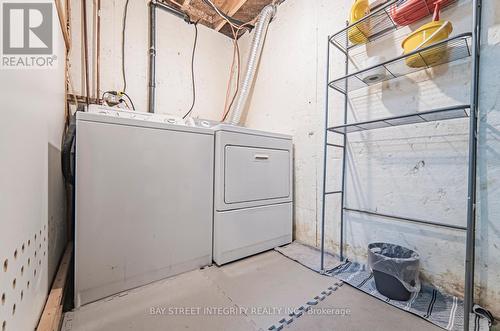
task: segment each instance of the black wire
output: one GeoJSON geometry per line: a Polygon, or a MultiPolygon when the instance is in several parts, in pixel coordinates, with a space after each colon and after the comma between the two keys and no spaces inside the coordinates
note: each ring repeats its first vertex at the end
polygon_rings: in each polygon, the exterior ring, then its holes
{"type": "Polygon", "coordinates": [[[126,0],[124,11],[122,29],[122,67],[123,87],[123,92],[127,91],[126,90],[127,85],[125,69],[125,38],[126,24],[128,9],[129,0],[126,0]]]}
{"type": "Polygon", "coordinates": [[[192,104],[189,110],[183,117],[184,120],[193,110],[195,105],[196,99],[196,95],[195,76],[194,67],[195,53],[197,44],[198,34],[198,29],[197,27],[198,21],[194,23],[193,23],[195,31],[195,34],[193,46],[191,64],[191,68],[192,88],[192,104]]]}
{"type": "Polygon", "coordinates": [[[129,95],[124,92],[123,91],[123,95],[127,97],[128,101],[129,100],[132,107],[132,110],[136,111],[134,110],[136,110],[133,102],[129,95]]]}

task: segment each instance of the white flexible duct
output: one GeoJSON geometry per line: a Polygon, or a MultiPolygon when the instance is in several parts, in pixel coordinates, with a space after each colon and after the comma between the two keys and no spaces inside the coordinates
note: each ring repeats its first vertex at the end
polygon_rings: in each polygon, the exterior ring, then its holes
{"type": "Polygon", "coordinates": [[[237,125],[240,124],[242,115],[248,100],[248,96],[253,83],[263,46],[264,41],[269,23],[276,13],[276,6],[271,4],[263,8],[259,15],[258,21],[257,21],[251,46],[244,78],[239,89],[235,102],[234,107],[227,122],[233,125],[237,125]]]}

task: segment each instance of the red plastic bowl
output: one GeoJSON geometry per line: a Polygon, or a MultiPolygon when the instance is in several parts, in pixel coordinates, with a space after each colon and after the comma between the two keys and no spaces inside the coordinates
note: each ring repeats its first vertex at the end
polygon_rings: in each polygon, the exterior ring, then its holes
{"type": "MultiPolygon", "coordinates": [[[[435,0],[404,0],[406,1],[401,1],[391,6],[390,11],[391,17],[396,24],[400,26],[404,26],[409,25],[418,21],[428,16],[432,15],[434,10],[434,6],[437,1],[435,0]]],[[[456,0],[441,0],[441,8],[448,6],[456,0]]]]}

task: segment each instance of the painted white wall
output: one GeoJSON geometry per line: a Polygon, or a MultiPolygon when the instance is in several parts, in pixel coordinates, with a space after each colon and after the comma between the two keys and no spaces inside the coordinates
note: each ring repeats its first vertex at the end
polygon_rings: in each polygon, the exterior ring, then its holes
{"type": "Polygon", "coordinates": [[[66,240],[65,193],[60,164],[61,141],[64,127],[64,106],[65,102],[64,63],[65,51],[57,17],[54,17],[55,44],[55,53],[60,60],[56,69],[16,70],[0,70],[0,98],[2,106],[2,118],[0,122],[0,154],[2,158],[0,165],[0,296],[5,295],[5,303],[0,303],[0,329],[5,321],[5,330],[33,330],[36,326],[42,310],[66,240]]]}
{"type": "MultiPolygon", "coordinates": [[[[321,209],[327,36],[343,28],[352,1],[322,1],[289,0],[280,6],[277,17],[270,27],[246,121],[248,127],[293,134],[295,146],[295,235],[298,240],[319,247],[321,232],[321,209]]],[[[372,131],[349,135],[347,171],[346,205],[350,207],[465,226],[466,217],[467,151],[467,119],[449,121],[372,131]]],[[[482,112],[488,111],[487,125],[482,125],[481,146],[481,182],[480,245],[479,281],[482,303],[499,315],[499,270],[494,261],[500,241],[494,219],[500,212],[491,202],[497,200],[493,195],[499,191],[495,181],[498,171],[498,154],[494,152],[498,137],[498,107],[496,103],[498,84],[492,84],[498,75],[498,66],[493,58],[498,58],[498,3],[488,2],[485,12],[483,71],[482,112]]],[[[424,276],[451,293],[463,294],[465,236],[462,232],[405,223],[351,213],[346,213],[347,256],[365,262],[367,243],[374,241],[388,241],[416,249],[421,255],[424,276]]],[[[470,63],[465,60],[399,79],[350,94],[348,117],[350,121],[358,121],[457,104],[469,103],[470,83],[470,63]]],[[[401,54],[400,42],[410,30],[405,28],[367,47],[363,46],[354,51],[350,71],[362,66],[366,56],[381,55],[391,58],[401,54]]],[[[338,253],[339,243],[339,197],[329,196],[327,207],[326,243],[329,250],[338,253]]],[[[463,0],[442,15],[453,22],[455,34],[471,31],[470,1],[463,0]]],[[[329,151],[327,187],[331,190],[340,189],[341,151],[329,151]]],[[[343,97],[330,89],[331,125],[343,123],[343,97]]],[[[344,74],[344,56],[332,48],[330,79],[344,74]]],[[[244,36],[241,41],[243,49],[247,49],[252,36],[244,36]]],[[[340,142],[332,134],[330,142],[340,142]]]]}
{"type": "MultiPolygon", "coordinates": [[[[180,19],[162,10],[158,10],[157,19],[157,112],[182,115],[188,111],[192,103],[191,58],[194,36],[194,26],[186,24],[180,19]]],[[[232,43],[230,39],[200,24],[195,61],[196,100],[193,116],[216,120],[222,116],[232,53],[232,43]]],[[[140,0],[130,0],[127,21],[125,51],[127,86],[127,92],[132,98],[137,110],[147,111],[148,99],[148,84],[149,62],[148,53],[149,41],[149,16],[148,1],[140,0]]],[[[121,63],[121,49],[123,16],[125,0],[101,1],[101,86],[99,94],[107,90],[122,90],[123,86],[121,63]]],[[[83,36],[83,27],[81,15],[81,1],[72,0],[72,40],[74,50],[71,59],[71,68],[76,94],[84,95],[83,36]]],[[[93,53],[92,48],[96,41],[95,30],[96,23],[92,15],[96,10],[95,1],[87,1],[88,5],[89,54],[93,53]]],[[[91,91],[95,91],[96,81],[92,58],[90,54],[91,91]]]]}

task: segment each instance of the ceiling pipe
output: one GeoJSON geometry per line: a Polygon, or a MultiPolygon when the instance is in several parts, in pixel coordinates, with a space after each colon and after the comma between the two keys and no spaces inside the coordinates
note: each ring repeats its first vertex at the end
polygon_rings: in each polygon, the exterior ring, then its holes
{"type": "Polygon", "coordinates": [[[189,16],[181,11],[157,0],[153,0],[149,2],[149,47],[149,70],[148,99],[149,97],[148,106],[148,110],[151,114],[156,112],[156,56],[157,46],[156,42],[157,36],[157,22],[156,18],[157,9],[163,10],[173,15],[182,19],[188,23],[192,23],[189,16]]]}
{"type": "Polygon", "coordinates": [[[276,7],[273,3],[263,8],[259,15],[258,21],[257,21],[246,68],[244,78],[240,86],[235,102],[235,106],[231,113],[229,118],[227,121],[229,124],[236,125],[240,124],[243,112],[248,102],[249,93],[253,83],[263,47],[264,42],[269,24],[275,15],[276,13],[276,7]]]}

